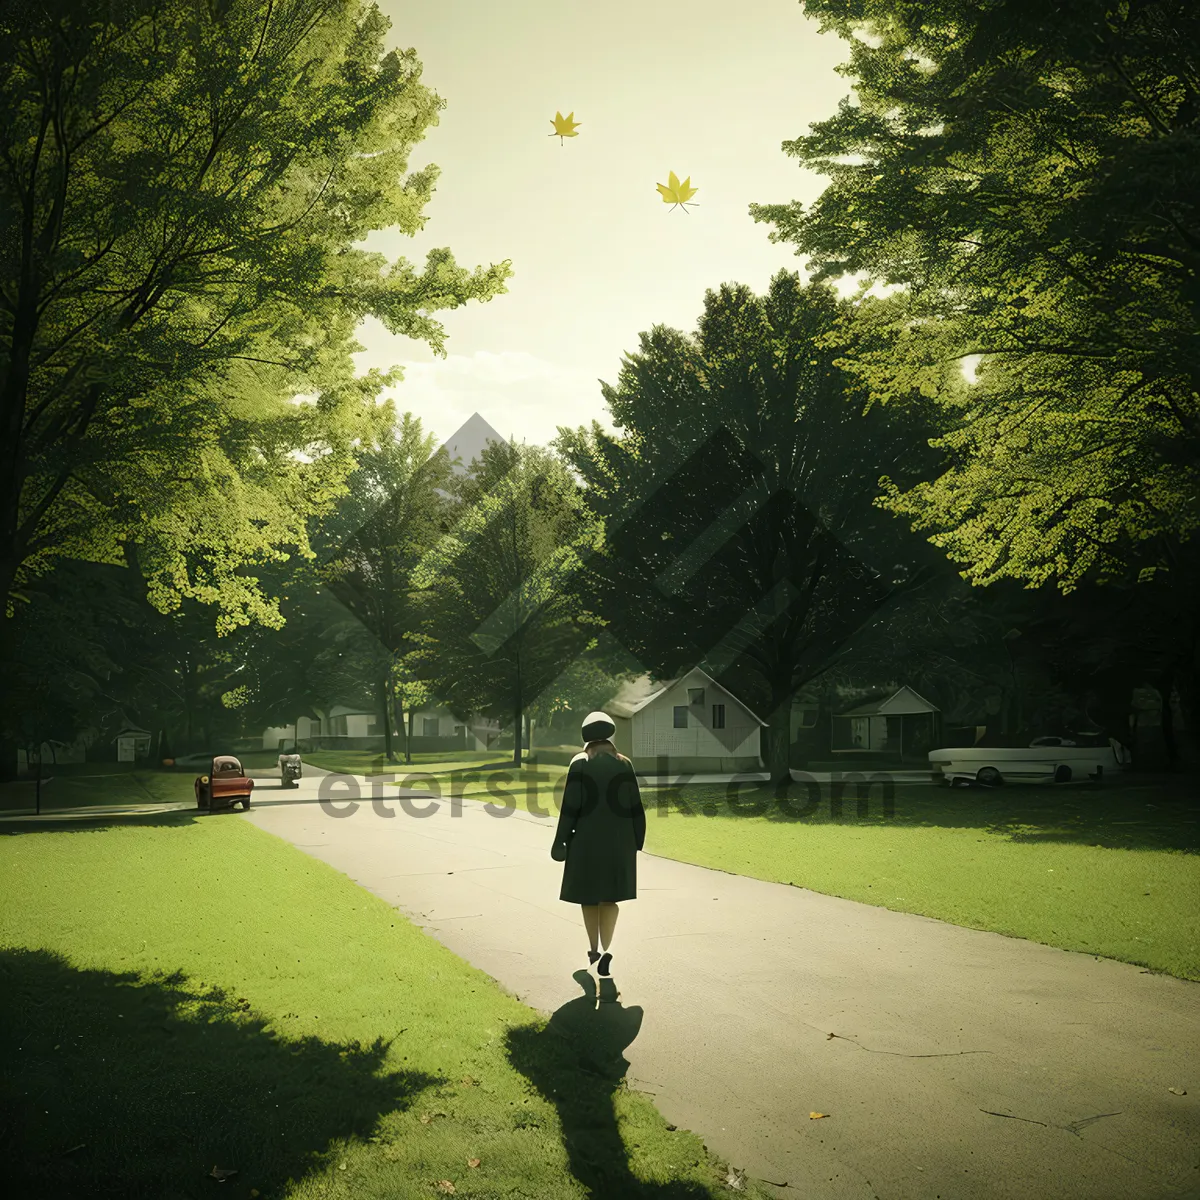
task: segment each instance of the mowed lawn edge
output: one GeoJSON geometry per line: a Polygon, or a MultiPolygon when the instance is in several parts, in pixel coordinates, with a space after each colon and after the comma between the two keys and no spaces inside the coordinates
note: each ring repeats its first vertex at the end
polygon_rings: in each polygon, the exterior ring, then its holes
{"type": "Polygon", "coordinates": [[[9,901],[0,915],[0,1042],[7,1065],[3,1097],[10,1180],[46,1196],[104,1194],[118,1184],[122,1196],[204,1196],[215,1184],[210,1170],[233,1171],[221,1188],[230,1197],[577,1196],[599,1187],[619,1195],[726,1196],[725,1169],[691,1132],[669,1129],[649,1098],[618,1083],[612,1065],[584,1064],[540,1016],[345,875],[233,815],[212,818],[172,815],[100,828],[10,833],[0,839],[0,885],[9,901]]]}
{"type": "MultiPolygon", "coordinates": [[[[642,789],[647,818],[646,853],[764,880],[1120,961],[1200,982],[1200,855],[1190,850],[1119,844],[1133,837],[1134,821],[1070,828],[1052,815],[1037,825],[994,824],[986,804],[1121,805],[1121,791],[1010,789],[1006,798],[922,785],[896,786],[892,819],[883,813],[878,793],[871,793],[866,818],[859,818],[853,791],[847,793],[837,814],[831,811],[830,786],[822,785],[816,811],[797,817],[781,816],[770,789],[744,784],[738,813],[731,811],[724,785],[691,784],[666,801],[657,789],[642,789]],[[1110,844],[1082,841],[1087,828],[1110,844]],[[756,802],[766,812],[752,816],[756,802]]],[[[397,776],[395,783],[484,804],[556,817],[560,809],[565,766],[482,769],[472,762],[391,764],[382,773],[397,776]]],[[[792,812],[805,804],[806,790],[793,788],[792,812]]]]}

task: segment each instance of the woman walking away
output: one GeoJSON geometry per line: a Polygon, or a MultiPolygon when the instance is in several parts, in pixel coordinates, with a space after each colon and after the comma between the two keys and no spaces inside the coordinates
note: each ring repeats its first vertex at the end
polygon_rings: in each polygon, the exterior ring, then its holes
{"type": "Polygon", "coordinates": [[[646,824],[638,783],[630,760],[618,753],[611,739],[616,726],[604,712],[590,712],[582,727],[585,750],[572,759],[568,770],[552,857],[564,863],[560,900],[581,906],[589,944],[589,965],[596,965],[599,976],[610,977],[612,956],[609,951],[618,915],[618,902],[636,898],[636,853],[644,847],[646,824]]]}

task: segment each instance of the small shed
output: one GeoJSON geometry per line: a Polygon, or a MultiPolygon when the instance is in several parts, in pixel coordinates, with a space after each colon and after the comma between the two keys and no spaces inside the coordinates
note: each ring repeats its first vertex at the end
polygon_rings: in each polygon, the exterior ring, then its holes
{"type": "Polygon", "coordinates": [[[152,736],[150,732],[140,728],[131,726],[127,726],[118,733],[114,739],[117,749],[117,762],[132,762],[147,757],[150,751],[152,736]]]}
{"type": "Polygon", "coordinates": [[[626,684],[602,706],[617,726],[613,741],[619,751],[630,758],[636,771],[735,773],[762,770],[761,730],[766,724],[729,690],[700,668],[694,668],[672,681],[656,681],[645,674],[626,684]]]}
{"type": "Polygon", "coordinates": [[[881,694],[861,700],[852,707],[833,716],[831,752],[842,753],[875,754],[897,757],[921,758],[935,746],[940,732],[941,717],[940,710],[909,687],[905,685],[894,692],[881,694]]]}

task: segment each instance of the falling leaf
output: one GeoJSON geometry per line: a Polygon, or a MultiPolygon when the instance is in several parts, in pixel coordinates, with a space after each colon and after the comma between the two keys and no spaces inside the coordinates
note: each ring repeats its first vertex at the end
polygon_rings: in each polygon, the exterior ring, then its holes
{"type": "Polygon", "coordinates": [[[685,203],[699,190],[690,186],[690,176],[681,183],[675,172],[669,172],[668,185],[658,184],[656,186],[662,197],[664,203],[681,207],[686,213],[688,205],[685,203]]]}
{"type": "Polygon", "coordinates": [[[260,1196],[260,1192],[256,1189],[252,1188],[249,1193],[251,1200],[256,1200],[256,1198],[260,1196]]]}
{"type": "Polygon", "coordinates": [[[809,1113],[810,1119],[819,1119],[824,1118],[829,1116],[830,1114],[819,1113],[814,1111],[809,1113]]]}
{"type": "Polygon", "coordinates": [[[237,1169],[223,1169],[214,1165],[210,1173],[210,1177],[222,1182],[227,1180],[238,1174],[237,1169]]]}
{"type": "Polygon", "coordinates": [[[734,1168],[730,1168],[725,1179],[725,1184],[734,1190],[745,1190],[746,1172],[734,1168]]]}
{"type": "Polygon", "coordinates": [[[469,1168],[478,1168],[481,1164],[481,1160],[478,1158],[471,1158],[466,1161],[469,1168]]]}
{"type": "Polygon", "coordinates": [[[1187,1094],[1186,1089],[1170,1087],[1168,1089],[1169,1092],[1178,1096],[1183,1096],[1187,1094]]]}
{"type": "Polygon", "coordinates": [[[561,113],[557,111],[552,123],[555,132],[547,136],[560,136],[560,144],[566,144],[561,140],[566,137],[574,137],[578,136],[576,127],[582,123],[573,120],[573,110],[565,119],[561,113]]]}
{"type": "Polygon", "coordinates": [[[456,1190],[455,1186],[450,1180],[441,1180],[436,1184],[439,1191],[445,1194],[455,1194],[456,1190]]]}
{"type": "Polygon", "coordinates": [[[422,1114],[419,1119],[422,1124],[429,1124],[432,1118],[427,1114],[422,1114]]]}

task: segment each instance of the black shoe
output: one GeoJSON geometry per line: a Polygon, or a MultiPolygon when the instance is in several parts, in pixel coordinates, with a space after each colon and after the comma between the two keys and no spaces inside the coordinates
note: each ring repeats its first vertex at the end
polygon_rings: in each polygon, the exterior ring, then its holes
{"type": "Polygon", "coordinates": [[[589,967],[594,966],[601,957],[600,952],[589,950],[588,955],[588,959],[589,967]]]}
{"type": "Polygon", "coordinates": [[[598,975],[602,977],[609,977],[611,973],[610,969],[612,957],[611,953],[605,952],[600,956],[597,971],[598,975]]]}

